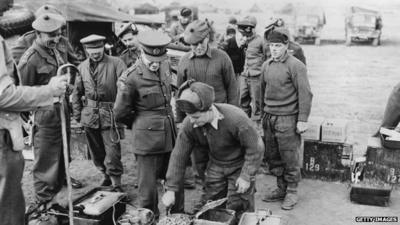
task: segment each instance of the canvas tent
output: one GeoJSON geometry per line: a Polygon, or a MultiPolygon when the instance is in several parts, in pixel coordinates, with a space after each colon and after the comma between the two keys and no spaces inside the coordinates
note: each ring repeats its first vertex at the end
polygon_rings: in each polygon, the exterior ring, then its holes
{"type": "Polygon", "coordinates": [[[75,51],[77,52],[78,56],[84,56],[83,50],[79,40],[91,34],[96,34],[105,36],[107,39],[107,43],[115,46],[117,42],[117,39],[114,33],[114,22],[123,22],[134,21],[134,18],[128,14],[117,10],[104,0],[52,0],[46,1],[37,0],[33,1],[29,1],[25,4],[32,10],[35,11],[36,9],[44,4],[49,4],[55,6],[63,15],[67,21],[67,36],[75,51]]]}

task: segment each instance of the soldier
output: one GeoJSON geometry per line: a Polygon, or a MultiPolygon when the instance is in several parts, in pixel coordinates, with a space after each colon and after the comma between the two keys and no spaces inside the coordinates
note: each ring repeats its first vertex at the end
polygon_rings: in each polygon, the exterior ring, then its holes
{"type": "Polygon", "coordinates": [[[238,22],[238,27],[239,31],[242,35],[242,37],[238,44],[240,47],[245,48],[245,59],[244,70],[239,78],[240,92],[239,100],[240,102],[240,107],[245,111],[248,116],[258,123],[260,120],[261,109],[259,108],[261,99],[260,90],[260,80],[261,68],[262,64],[265,60],[265,56],[264,47],[265,43],[262,37],[255,33],[255,28],[257,24],[256,18],[252,16],[247,16],[238,22]]]}
{"type": "MultiPolygon", "coordinates": [[[[156,31],[147,31],[139,33],[138,40],[142,48],[142,53],[136,64],[128,69],[121,77],[119,81],[118,92],[114,110],[115,116],[117,121],[123,122],[132,127],[132,132],[133,150],[137,159],[139,194],[139,207],[147,208],[153,211],[158,219],[159,215],[157,184],[157,178],[164,179],[171,151],[175,143],[176,129],[170,102],[171,98],[171,85],[172,79],[169,62],[167,60],[166,47],[171,40],[167,34],[156,31]],[[127,122],[125,118],[130,117],[133,110],[134,118],[133,122],[127,122]]],[[[183,192],[182,188],[183,184],[180,184],[178,189],[177,196],[179,204],[173,207],[171,212],[183,212],[183,192]]]]}
{"type": "MultiPolygon", "coordinates": [[[[190,79],[205,83],[213,87],[216,95],[215,102],[220,103],[227,103],[235,105],[238,105],[238,88],[232,63],[229,57],[224,51],[215,48],[211,48],[209,42],[213,41],[212,29],[207,21],[196,20],[187,26],[184,35],[184,39],[186,43],[190,44],[191,52],[186,53],[180,60],[178,65],[177,80],[177,86],[190,79]]],[[[207,155],[200,154],[202,151],[195,150],[193,160],[197,165],[197,172],[200,178],[204,178],[203,174],[208,160],[207,155]]],[[[185,117],[184,113],[177,109],[177,123],[181,123],[185,117]]],[[[190,181],[186,180],[184,185],[190,187],[190,181]]],[[[191,170],[188,168],[188,177],[190,177],[191,170]]]]}
{"type": "MultiPolygon", "coordinates": [[[[20,59],[24,53],[33,43],[37,38],[35,30],[27,32],[18,38],[15,44],[11,49],[12,55],[17,64],[19,63],[20,59]]],[[[73,51],[72,47],[65,36],[61,36],[59,41],[57,44],[57,50],[66,54],[68,54],[68,61],[76,65],[80,63],[73,51]]],[[[40,15],[49,13],[56,14],[62,16],[61,12],[53,6],[49,5],[43,5],[35,12],[35,16],[37,19],[40,15]]],[[[65,24],[62,25],[65,26],[65,24]]]]}
{"type": "MultiPolygon", "coordinates": [[[[215,101],[218,103],[226,103],[236,105],[238,105],[237,84],[232,63],[228,55],[222,50],[210,47],[209,42],[213,40],[213,36],[210,34],[211,30],[210,26],[207,21],[196,20],[189,25],[185,31],[184,36],[185,42],[191,45],[191,52],[186,53],[180,60],[178,65],[177,80],[177,86],[190,79],[205,83],[213,87],[215,91],[215,101]]],[[[185,116],[183,112],[178,115],[177,122],[181,122],[185,116]]]]}
{"type": "Polygon", "coordinates": [[[139,57],[140,55],[140,48],[137,42],[137,37],[138,31],[135,26],[134,28],[132,23],[128,23],[130,24],[125,25],[117,36],[123,43],[127,48],[121,53],[120,57],[125,63],[127,67],[129,67],[133,65],[139,57]]]}
{"type": "Polygon", "coordinates": [[[185,170],[185,167],[190,157],[191,152],[196,145],[204,146],[210,159],[205,175],[205,180],[206,200],[216,200],[221,198],[228,197],[227,208],[235,210],[239,219],[243,212],[254,210],[255,175],[260,165],[264,151],[264,145],[252,122],[243,111],[235,106],[223,103],[214,103],[214,91],[212,87],[204,83],[188,81],[181,86],[176,103],[179,108],[187,114],[177,138],[176,144],[171,155],[170,163],[168,168],[166,184],[167,190],[162,199],[164,204],[168,207],[174,203],[175,192],[179,190],[177,185],[182,181],[185,170]]]}
{"type": "Polygon", "coordinates": [[[179,21],[172,25],[171,29],[170,30],[170,35],[172,39],[173,42],[180,42],[186,44],[187,44],[184,40],[184,33],[186,29],[186,28],[192,21],[192,10],[188,8],[184,7],[185,8],[182,8],[180,12],[179,21]]]}
{"type": "Polygon", "coordinates": [[[271,173],[277,177],[277,188],[262,199],[267,202],[283,200],[282,209],[288,210],[293,209],[298,200],[297,189],[300,178],[300,167],[299,154],[301,143],[301,138],[300,134],[307,130],[307,121],[311,110],[312,94],[308,80],[306,66],[299,60],[288,53],[289,37],[287,29],[281,28],[273,30],[268,37],[271,55],[271,59],[264,63],[262,67],[261,87],[263,99],[261,107],[264,113],[263,118],[264,138],[268,157],[268,162],[271,173]]]}
{"type": "Polygon", "coordinates": [[[123,136],[123,129],[119,130],[117,125],[114,120],[114,116],[112,111],[117,93],[117,81],[120,76],[126,69],[124,62],[117,57],[109,56],[104,53],[105,37],[98,35],[90,35],[80,40],[89,57],[78,66],[81,76],[77,76],[75,88],[73,92],[72,99],[74,119],[84,127],[92,159],[96,167],[103,173],[104,177],[101,186],[113,186],[114,190],[121,191],[121,176],[123,172],[123,166],[121,160],[121,147],[119,141],[119,135],[123,136]]]}
{"type": "MultiPolygon", "coordinates": [[[[37,129],[34,132],[34,154],[35,158],[34,162],[33,171],[35,198],[35,202],[30,209],[33,209],[50,201],[61,188],[65,181],[65,175],[62,150],[63,147],[62,142],[61,121],[60,114],[60,102],[56,99],[57,102],[52,106],[42,110],[35,112],[35,119],[34,123],[37,129]]],[[[29,86],[35,86],[46,85],[52,77],[56,76],[58,67],[67,62],[67,53],[58,51],[56,47],[61,35],[61,27],[65,22],[62,17],[55,14],[42,14],[31,24],[35,31],[37,37],[33,44],[24,54],[19,63],[18,67],[20,71],[21,84],[29,86]]],[[[69,118],[68,107],[66,107],[66,112],[67,124],[69,124],[69,118]]]]}
{"type": "MultiPolygon", "coordinates": [[[[234,69],[236,79],[238,80],[241,73],[243,72],[246,54],[245,55],[245,50],[246,50],[244,45],[239,46],[239,39],[240,41],[242,36],[240,33],[237,28],[236,22],[235,18],[231,19],[230,20],[230,24],[233,19],[234,19],[235,25],[229,24],[226,30],[226,35],[224,35],[221,39],[219,44],[218,47],[226,52],[230,58],[232,62],[234,69]]],[[[239,93],[239,88],[238,91],[239,93]]]]}
{"type": "MultiPolygon", "coordinates": [[[[291,40],[289,36],[288,53],[292,55],[302,62],[306,65],[306,59],[303,51],[300,45],[297,43],[291,40]]],[[[264,39],[266,40],[268,39],[268,35],[275,29],[281,29],[281,27],[284,27],[284,21],[281,19],[274,19],[270,21],[270,24],[265,27],[264,35],[264,39]]],[[[268,45],[269,44],[265,45],[266,58],[269,59],[271,56],[270,50],[268,45]]]]}
{"type": "MultiPolygon", "coordinates": [[[[0,117],[6,116],[0,119],[6,119],[12,115],[18,115],[17,112],[32,110],[40,110],[40,107],[47,107],[53,105],[53,97],[57,97],[64,94],[67,86],[67,77],[63,76],[51,78],[47,85],[36,87],[32,87],[14,86],[14,80],[10,77],[18,77],[15,63],[11,56],[10,50],[7,47],[2,37],[0,35],[0,117]]],[[[24,168],[24,159],[22,155],[22,151],[14,151],[16,143],[12,141],[8,130],[0,128],[0,219],[2,225],[8,225],[25,224],[24,220],[25,202],[21,186],[21,182],[24,168]]],[[[22,137],[22,123],[12,129],[19,129],[22,137]]],[[[9,121],[15,124],[18,120],[9,121]]],[[[17,141],[23,144],[23,139],[17,141]]],[[[2,9],[0,9],[0,17],[2,14],[2,9]]]]}

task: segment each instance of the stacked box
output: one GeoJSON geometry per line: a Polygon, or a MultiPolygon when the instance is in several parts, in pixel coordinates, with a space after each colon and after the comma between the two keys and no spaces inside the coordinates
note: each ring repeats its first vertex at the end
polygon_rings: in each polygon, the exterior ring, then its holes
{"type": "Polygon", "coordinates": [[[306,178],[317,179],[331,181],[345,181],[350,180],[351,174],[350,165],[352,160],[353,154],[353,149],[352,145],[348,144],[340,143],[328,143],[320,141],[316,141],[306,140],[304,143],[304,156],[302,172],[303,177],[306,178]]]}
{"type": "Polygon", "coordinates": [[[366,157],[366,165],[364,169],[364,178],[371,180],[375,180],[382,181],[389,184],[393,184],[400,185],[400,149],[389,149],[382,147],[381,143],[379,138],[375,137],[371,137],[368,142],[366,157]]]}
{"type": "Polygon", "coordinates": [[[347,130],[348,122],[347,120],[335,119],[327,119],[322,123],[321,134],[321,140],[325,142],[330,142],[345,143],[347,135],[347,130]]]}
{"type": "Polygon", "coordinates": [[[303,139],[308,140],[314,140],[318,141],[321,140],[321,128],[323,121],[324,123],[324,118],[322,117],[310,117],[308,121],[308,128],[306,132],[302,134],[303,139]]]}

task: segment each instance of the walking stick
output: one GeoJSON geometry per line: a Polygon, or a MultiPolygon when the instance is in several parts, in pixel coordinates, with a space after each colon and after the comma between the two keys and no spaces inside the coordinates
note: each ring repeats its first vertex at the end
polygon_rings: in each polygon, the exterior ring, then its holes
{"type": "MultiPolygon", "coordinates": [[[[65,109],[64,100],[65,96],[59,98],[61,98],[61,104],[60,111],[62,130],[63,152],[64,159],[64,163],[66,175],[67,185],[68,198],[69,224],[73,225],[73,209],[72,194],[72,190],[71,179],[69,169],[69,160],[68,147],[69,145],[67,135],[67,124],[65,114],[65,109]]],[[[78,71],[76,66],[75,66],[71,64],[67,64],[60,66],[57,71],[57,76],[61,76],[62,74],[61,73],[64,68],[68,68],[66,74],[70,76],[70,80],[69,84],[73,84],[75,80],[73,75],[72,77],[71,74],[70,68],[74,68],[78,71]]]]}

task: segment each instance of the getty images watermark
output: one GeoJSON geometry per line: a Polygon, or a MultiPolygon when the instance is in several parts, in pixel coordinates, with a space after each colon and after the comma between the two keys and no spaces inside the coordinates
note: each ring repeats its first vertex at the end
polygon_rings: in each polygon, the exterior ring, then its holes
{"type": "Polygon", "coordinates": [[[355,216],[355,221],[358,222],[372,222],[370,223],[383,222],[387,223],[392,222],[399,222],[398,216],[357,216],[356,218],[355,216]]]}

